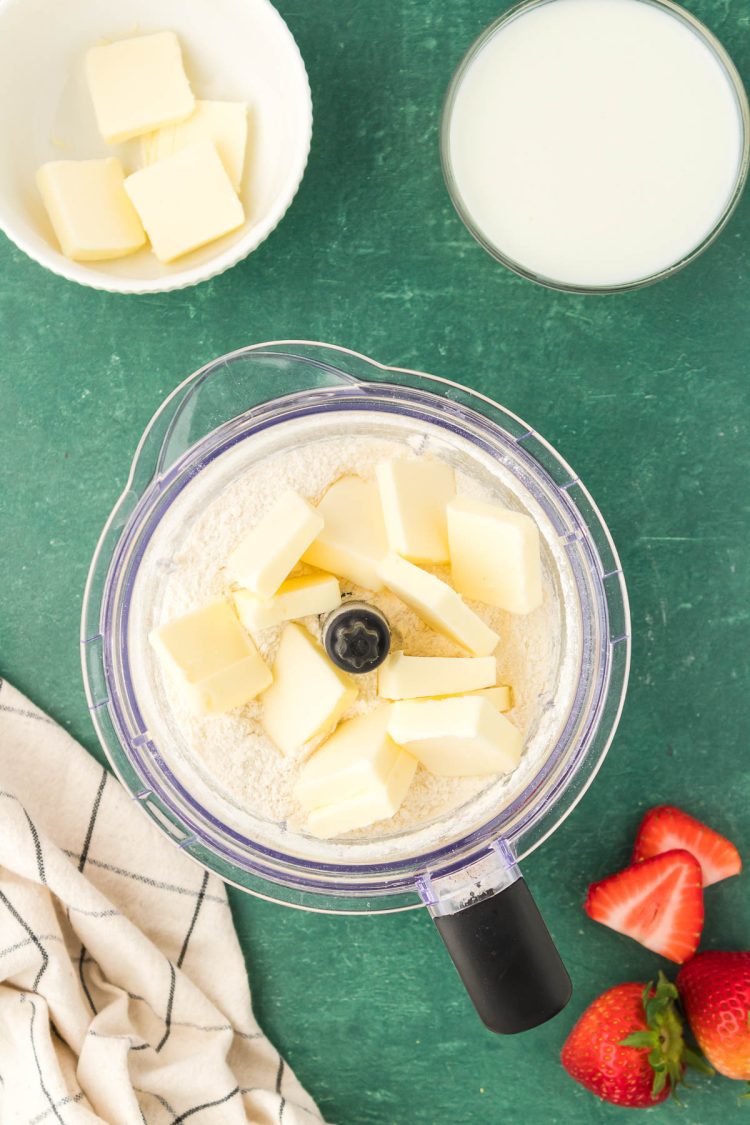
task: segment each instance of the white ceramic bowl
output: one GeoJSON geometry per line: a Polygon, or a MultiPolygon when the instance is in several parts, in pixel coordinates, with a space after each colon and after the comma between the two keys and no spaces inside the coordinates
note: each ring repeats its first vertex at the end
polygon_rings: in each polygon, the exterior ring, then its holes
{"type": "Polygon", "coordinates": [[[312,101],[305,67],[291,32],[268,0],[0,0],[0,227],[19,248],[48,269],[71,280],[103,290],[132,293],[156,292],[186,287],[219,274],[247,256],[275,228],[294,198],[305,170],[312,132],[312,101]],[[101,39],[121,38],[159,30],[174,30],[181,41],[187,72],[197,98],[245,100],[249,108],[249,145],[241,193],[247,220],[240,230],[168,266],[159,262],[149,248],[115,261],[81,263],[68,260],[59,249],[34,181],[37,168],[46,161],[120,155],[127,170],[138,167],[137,141],[109,148],[99,136],[85,79],[84,59],[87,49],[101,39]]]}

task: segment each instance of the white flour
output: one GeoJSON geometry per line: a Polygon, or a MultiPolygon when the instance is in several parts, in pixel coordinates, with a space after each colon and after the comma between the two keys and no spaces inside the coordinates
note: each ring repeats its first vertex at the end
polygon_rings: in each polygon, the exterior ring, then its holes
{"type": "MultiPolygon", "coordinates": [[[[246,530],[257,522],[283,490],[291,487],[315,504],[333,481],[347,473],[370,479],[381,458],[437,451],[455,463],[455,457],[425,436],[395,442],[364,435],[322,437],[268,456],[233,477],[210,497],[189,526],[175,519],[162,528],[160,550],[166,553],[156,564],[169,570],[154,623],[158,624],[230,594],[230,586],[224,567],[228,556],[246,530]]],[[[206,782],[236,808],[267,821],[286,823],[292,831],[302,829],[303,816],[292,794],[300,759],[284,758],[264,734],[259,722],[260,704],[256,702],[222,716],[193,717],[183,708],[178,684],[165,677],[162,687],[171,711],[171,726],[206,782]]],[[[497,652],[498,682],[512,684],[515,706],[509,717],[526,735],[554,687],[559,661],[560,635],[559,612],[552,584],[546,577],[543,606],[529,616],[517,616],[473,602],[471,607],[502,637],[497,652]]],[[[352,834],[352,838],[372,838],[410,830],[448,814],[497,782],[494,778],[438,778],[421,767],[403,804],[395,818],[352,834]]],[[[394,634],[394,647],[415,655],[466,655],[449,641],[425,626],[413,612],[390,593],[371,594],[342,580],[342,589],[375,604],[386,614],[394,634]]],[[[377,701],[377,677],[375,673],[355,678],[361,693],[350,714],[365,712],[377,701]]],[[[273,628],[256,635],[256,643],[267,660],[272,662],[281,629],[273,628]]],[[[473,476],[457,471],[458,492],[486,496],[490,491],[473,476]]],[[[311,618],[304,623],[319,637],[319,619],[311,618]]],[[[435,573],[446,579],[448,573],[436,568],[435,573]]]]}

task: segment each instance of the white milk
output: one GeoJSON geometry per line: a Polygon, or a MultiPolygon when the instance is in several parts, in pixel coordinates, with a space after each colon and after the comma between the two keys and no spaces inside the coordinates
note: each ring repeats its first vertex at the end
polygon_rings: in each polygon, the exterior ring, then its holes
{"type": "Polygon", "coordinates": [[[483,240],[526,270],[558,283],[593,287],[629,283],[649,277],[680,261],[698,246],[719,222],[736,187],[742,157],[743,131],[740,104],[727,72],[706,42],[675,15],[644,0],[550,0],[500,26],[468,66],[458,85],[449,126],[447,154],[462,207],[483,240]]]}

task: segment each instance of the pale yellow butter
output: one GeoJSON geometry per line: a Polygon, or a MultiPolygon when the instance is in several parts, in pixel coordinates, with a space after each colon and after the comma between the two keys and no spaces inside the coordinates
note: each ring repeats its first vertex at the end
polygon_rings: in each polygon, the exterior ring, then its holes
{"type": "Polygon", "coordinates": [[[86,55],[86,74],[99,130],[107,144],[116,144],[188,117],[193,112],[195,101],[184,69],[179,41],[173,32],[166,31],[92,47],[86,55]]]}
{"type": "Polygon", "coordinates": [[[392,700],[463,694],[494,685],[497,677],[495,657],[431,657],[409,656],[400,651],[389,655],[378,671],[378,692],[381,697],[392,700]]]}
{"type": "Polygon", "coordinates": [[[455,474],[451,466],[437,461],[392,459],[380,463],[375,469],[389,546],[391,550],[414,562],[439,563],[449,562],[449,553],[445,505],[455,494],[455,474]]]}
{"type": "Polygon", "coordinates": [[[475,655],[487,656],[494,652],[500,639],[448,584],[397,555],[389,554],[378,567],[382,582],[416,612],[425,623],[475,655]]]}
{"type": "Polygon", "coordinates": [[[235,190],[239,191],[244,167],[247,136],[247,105],[243,102],[196,100],[193,113],[183,121],[165,126],[140,138],[142,164],[146,166],[171,155],[190,144],[203,140],[209,140],[214,144],[235,190]]]}
{"type": "Polygon", "coordinates": [[[237,229],[245,222],[243,208],[213,144],[206,140],[185,147],[171,156],[130,175],[125,181],[125,188],[138,213],[158,258],[163,262],[168,263],[237,229]]]}
{"type": "Polygon", "coordinates": [[[172,621],[154,630],[149,639],[162,660],[169,666],[181,682],[192,710],[198,714],[218,714],[248,702],[271,685],[271,673],[227,602],[216,602],[172,621]]]}
{"type": "Polygon", "coordinates": [[[432,773],[442,776],[480,775],[509,772],[517,765],[521,755],[523,742],[520,731],[485,698],[465,696],[447,699],[403,701],[392,704],[389,732],[394,741],[412,754],[432,773]]]}
{"type": "Polygon", "coordinates": [[[333,665],[322,648],[305,629],[290,622],[283,631],[273,668],[273,683],[263,696],[262,725],[274,744],[286,755],[292,754],[311,739],[333,727],[356,699],[358,692],[351,679],[333,665]]]}
{"type": "Polygon", "coordinates": [[[346,799],[313,809],[308,816],[307,827],[310,834],[319,838],[330,838],[352,830],[365,827],[395,815],[401,805],[412,782],[417,766],[417,761],[412,755],[404,751],[399,751],[382,786],[360,792],[346,799]]]}
{"type": "Polygon", "coordinates": [[[318,505],[317,510],[324,520],[324,528],[302,558],[309,564],[347,579],[371,591],[379,591],[383,584],[378,573],[378,565],[388,550],[384,523],[377,486],[356,477],[348,476],[336,481],[328,490],[318,505]]]}
{"type": "Polygon", "coordinates": [[[127,255],[145,245],[146,237],[142,224],[124,188],[124,175],[120,161],[114,157],[101,160],[58,161],[45,164],[37,171],[37,183],[55,233],[64,254],[71,259],[85,261],[112,259],[127,255]]]}
{"type": "Polygon", "coordinates": [[[483,698],[487,700],[500,712],[506,712],[511,710],[514,705],[512,688],[508,685],[496,685],[496,686],[474,691],[467,694],[483,698]]]}
{"type": "Polygon", "coordinates": [[[256,526],[246,533],[227,561],[227,569],[231,578],[260,598],[269,598],[274,595],[323,526],[323,520],[313,507],[296,492],[290,490],[281,495],[256,526]]]}
{"type": "Polygon", "coordinates": [[[295,789],[295,795],[304,809],[309,812],[308,829],[313,835],[324,837],[334,836],[393,816],[403,802],[417,769],[417,759],[397,746],[388,735],[390,705],[382,704],[369,713],[341,724],[334,733],[312,756],[303,767],[295,789]]]}
{"type": "Polygon", "coordinates": [[[390,705],[382,704],[370,712],[341,723],[331,737],[317,749],[302,767],[294,792],[295,796],[304,809],[308,810],[340,802],[364,792],[386,796],[388,778],[401,750],[388,735],[390,705]]]}
{"type": "Polygon", "coordinates": [[[236,609],[241,622],[250,631],[263,630],[294,619],[326,613],[338,607],[341,602],[339,583],[334,576],[321,573],[311,573],[286,579],[270,599],[263,599],[245,589],[234,591],[233,597],[236,609]]]}
{"type": "Polygon", "coordinates": [[[539,530],[529,515],[506,509],[498,505],[458,496],[447,504],[447,514],[452,578],[455,588],[465,596],[514,613],[527,614],[542,604],[542,579],[539,530]]]}

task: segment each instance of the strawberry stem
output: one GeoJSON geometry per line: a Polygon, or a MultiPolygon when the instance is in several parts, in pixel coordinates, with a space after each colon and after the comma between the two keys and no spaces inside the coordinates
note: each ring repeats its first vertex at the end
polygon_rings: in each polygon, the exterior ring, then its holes
{"type": "Polygon", "coordinates": [[[652,1091],[652,1098],[656,1099],[668,1081],[673,1095],[678,1100],[676,1090],[680,1083],[684,1082],[684,1071],[688,1066],[707,1074],[714,1073],[698,1055],[686,1046],[683,1035],[683,1027],[676,1005],[679,995],[676,987],[660,971],[655,988],[651,982],[644,990],[643,997],[644,1014],[648,1030],[636,1032],[622,1040],[620,1045],[649,1050],[648,1060],[654,1072],[652,1091]]]}

